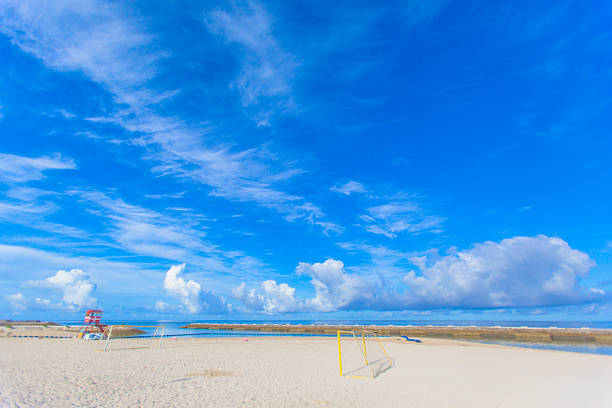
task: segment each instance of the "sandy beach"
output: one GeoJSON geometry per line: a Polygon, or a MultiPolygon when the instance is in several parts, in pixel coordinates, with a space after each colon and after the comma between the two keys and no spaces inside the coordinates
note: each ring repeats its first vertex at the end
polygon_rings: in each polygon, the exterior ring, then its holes
{"type": "Polygon", "coordinates": [[[505,347],[448,340],[426,339],[420,344],[391,340],[384,342],[386,349],[395,360],[395,366],[373,379],[344,378],[338,375],[337,342],[332,338],[255,338],[193,339],[165,340],[162,348],[100,351],[100,342],[69,339],[29,339],[0,337],[0,405],[4,407],[132,407],[136,406],[185,407],[294,407],[317,406],[344,407],[612,407],[612,357],[608,356],[505,347]]]}

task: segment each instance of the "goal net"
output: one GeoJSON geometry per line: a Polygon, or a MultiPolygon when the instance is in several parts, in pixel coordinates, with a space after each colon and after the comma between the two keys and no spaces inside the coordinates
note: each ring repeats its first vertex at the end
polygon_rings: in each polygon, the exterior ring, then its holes
{"type": "Polygon", "coordinates": [[[339,371],[341,376],[356,378],[374,378],[390,368],[394,365],[394,360],[389,356],[382,343],[375,333],[370,331],[337,331],[338,347],[339,371]]]}
{"type": "Polygon", "coordinates": [[[124,349],[135,349],[157,347],[161,347],[164,334],[164,326],[146,326],[124,325],[110,325],[105,328],[102,338],[104,346],[104,351],[124,349]]]}

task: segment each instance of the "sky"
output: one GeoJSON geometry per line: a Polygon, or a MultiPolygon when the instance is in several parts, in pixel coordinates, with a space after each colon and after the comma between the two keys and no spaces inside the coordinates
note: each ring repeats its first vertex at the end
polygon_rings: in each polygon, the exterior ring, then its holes
{"type": "Polygon", "coordinates": [[[612,321],[612,134],[612,3],[605,1],[460,1],[322,2],[196,1],[0,0],[0,318],[80,319],[86,308],[101,308],[111,319],[403,320],[555,320],[612,321]]]}

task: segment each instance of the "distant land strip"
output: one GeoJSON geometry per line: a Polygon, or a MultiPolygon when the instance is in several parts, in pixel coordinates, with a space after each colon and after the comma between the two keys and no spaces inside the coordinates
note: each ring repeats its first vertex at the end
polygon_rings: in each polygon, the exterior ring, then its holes
{"type": "Polygon", "coordinates": [[[60,324],[52,322],[47,321],[33,320],[16,320],[18,321],[10,320],[0,319],[0,327],[9,327],[14,325],[17,326],[38,326],[42,327],[51,326],[61,326],[60,324]]]}
{"type": "Polygon", "coordinates": [[[196,329],[225,330],[272,332],[295,334],[336,334],[338,330],[368,330],[382,336],[407,336],[429,338],[437,338],[463,340],[523,342],[536,343],[578,344],[593,345],[612,345],[612,329],[568,328],[495,327],[457,326],[391,326],[369,325],[301,325],[259,324],[230,324],[208,323],[192,323],[181,328],[196,329]]]}

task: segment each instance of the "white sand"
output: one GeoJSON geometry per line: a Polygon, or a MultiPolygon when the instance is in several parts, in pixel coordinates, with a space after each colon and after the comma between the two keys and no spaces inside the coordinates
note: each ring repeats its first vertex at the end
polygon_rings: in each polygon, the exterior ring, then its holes
{"type": "Polygon", "coordinates": [[[101,344],[69,339],[30,339],[0,338],[0,407],[134,407],[138,406],[183,407],[292,407],[315,406],[344,407],[562,407],[612,407],[612,356],[607,356],[490,346],[441,340],[425,340],[424,344],[385,342],[388,352],[396,359],[396,365],[373,380],[344,378],[338,375],[337,344],[331,339],[279,338],[251,338],[247,343],[237,339],[168,340],[162,349],[115,350],[107,353],[96,351],[101,344]]]}

